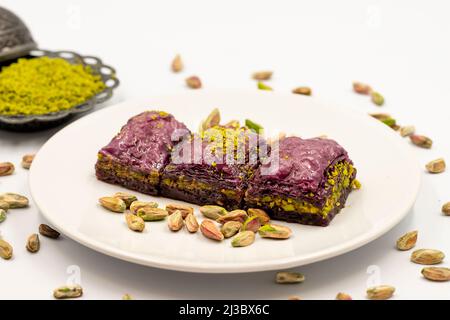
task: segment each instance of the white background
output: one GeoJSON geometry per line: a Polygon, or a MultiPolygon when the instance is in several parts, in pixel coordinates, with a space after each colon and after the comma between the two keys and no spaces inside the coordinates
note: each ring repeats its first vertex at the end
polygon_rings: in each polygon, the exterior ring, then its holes
{"type": "MultiPolygon", "coordinates": [[[[412,146],[423,164],[438,157],[450,158],[450,89],[449,1],[262,1],[197,1],[39,0],[3,0],[1,5],[13,10],[25,20],[41,48],[74,50],[84,54],[97,55],[117,69],[122,85],[108,105],[134,97],[185,90],[184,78],[193,74],[201,76],[205,89],[234,88],[256,90],[249,74],[259,69],[275,70],[274,79],[269,83],[278,91],[287,92],[299,85],[311,85],[315,96],[370,112],[389,112],[402,124],[414,124],[419,132],[429,136],[434,140],[433,149],[425,150],[412,146]],[[351,84],[355,80],[367,82],[386,96],[386,104],[381,110],[372,105],[368,98],[352,93],[351,84]],[[181,75],[168,71],[171,60],[176,53],[181,53],[187,68],[181,75]]],[[[26,239],[44,221],[33,203],[28,209],[10,211],[7,221],[0,225],[1,234],[15,247],[15,258],[10,261],[0,261],[0,299],[24,298],[51,299],[53,289],[71,279],[80,280],[87,299],[120,299],[125,292],[137,299],[242,299],[285,299],[294,294],[304,299],[333,299],[338,291],[347,292],[357,299],[364,299],[366,286],[378,283],[391,284],[397,288],[395,299],[450,299],[450,283],[430,283],[420,276],[421,267],[409,262],[410,252],[399,252],[394,248],[396,239],[406,231],[419,229],[419,246],[440,249],[450,255],[450,218],[440,214],[441,205],[450,199],[449,173],[431,175],[423,172],[423,184],[416,205],[407,218],[385,236],[355,251],[333,259],[298,268],[308,278],[302,285],[282,286],[273,283],[274,272],[234,275],[204,275],[165,271],[134,265],[102,255],[65,238],[55,241],[43,238],[41,251],[33,256],[24,249],[26,239]]],[[[0,192],[16,192],[28,195],[27,171],[19,167],[22,154],[35,152],[56,130],[30,134],[0,133],[0,161],[13,161],[18,169],[13,176],[0,178],[0,192]]]]}

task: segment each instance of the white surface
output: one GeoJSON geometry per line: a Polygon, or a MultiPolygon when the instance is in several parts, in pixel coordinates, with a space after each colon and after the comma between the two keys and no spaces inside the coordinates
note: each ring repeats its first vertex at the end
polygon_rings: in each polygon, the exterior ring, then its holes
{"type": "MultiPolygon", "coordinates": [[[[435,142],[432,150],[423,150],[410,146],[423,164],[440,156],[450,160],[449,120],[450,46],[447,40],[450,29],[448,0],[434,1],[432,5],[424,1],[306,1],[158,1],[48,1],[4,0],[1,4],[14,10],[27,21],[41,47],[55,49],[74,49],[82,53],[98,55],[117,68],[122,84],[112,103],[128,98],[176,90],[185,91],[183,78],[191,74],[199,74],[207,88],[255,89],[255,83],[248,77],[254,70],[270,68],[276,72],[270,84],[278,91],[287,92],[294,86],[306,84],[313,88],[315,96],[370,112],[382,111],[391,113],[403,124],[415,124],[419,132],[431,136],[435,142]],[[367,81],[386,96],[386,105],[380,110],[365,98],[351,93],[352,80],[367,81]],[[187,65],[185,73],[175,75],[168,71],[168,66],[176,51],[182,54],[187,65]]],[[[80,276],[86,299],[119,299],[125,291],[137,298],[262,298],[286,299],[290,295],[298,295],[305,299],[333,299],[337,291],[346,291],[356,298],[363,298],[366,286],[377,282],[395,285],[397,299],[450,299],[450,283],[430,283],[420,276],[421,267],[409,262],[409,252],[397,252],[394,247],[395,239],[406,231],[419,228],[419,247],[439,248],[450,255],[450,219],[440,214],[440,206],[450,199],[449,172],[439,175],[423,174],[423,183],[415,207],[402,223],[380,239],[355,251],[336,258],[296,269],[306,274],[307,282],[297,286],[280,286],[273,283],[274,272],[236,275],[205,275],[163,271],[119,261],[86,248],[66,238],[56,241],[43,239],[41,251],[36,255],[28,254],[24,247],[26,238],[43,220],[33,203],[29,209],[12,211],[0,228],[2,235],[15,246],[15,258],[11,261],[0,261],[2,280],[0,298],[51,298],[52,288],[80,276]]],[[[56,130],[37,134],[0,133],[0,159],[18,164],[23,154],[36,151],[56,130]]],[[[13,191],[29,195],[27,172],[19,167],[13,176],[0,178],[0,191],[13,191]]]]}
{"type": "MultiPolygon", "coordinates": [[[[256,271],[276,270],[303,265],[333,257],[364,245],[388,231],[402,219],[412,207],[419,189],[421,173],[414,155],[398,134],[379,122],[359,111],[353,111],[318,102],[316,98],[270,92],[255,91],[246,93],[233,91],[211,92],[203,90],[150,98],[139,101],[130,100],[87,116],[62,130],[45,144],[35,158],[30,174],[30,190],[36,204],[50,224],[67,236],[89,247],[112,256],[140,264],[172,270],[207,273],[238,273],[256,271]],[[147,110],[151,106],[165,106],[164,110],[181,120],[190,128],[197,128],[202,118],[207,117],[213,105],[221,105],[223,123],[233,119],[251,119],[264,125],[267,136],[275,136],[287,128],[296,136],[316,137],[325,132],[344,146],[357,167],[359,180],[364,186],[362,190],[351,194],[343,211],[325,228],[282,223],[292,229],[293,235],[290,239],[283,241],[259,239],[251,246],[239,249],[231,247],[230,240],[219,243],[205,240],[201,234],[192,235],[185,231],[174,233],[169,230],[166,221],[147,223],[143,233],[130,232],[122,215],[112,214],[98,204],[98,198],[126,190],[97,180],[93,169],[96,153],[115,135],[126,119],[147,110]],[[195,106],[197,112],[186,114],[185,110],[195,106]],[[368,149],[366,141],[374,141],[368,149]],[[268,111],[264,113],[258,112],[259,108],[268,111]]],[[[137,199],[156,202],[163,208],[174,200],[158,197],[151,197],[140,194],[137,199]]],[[[193,206],[199,221],[203,220],[197,206],[193,206]]]]}

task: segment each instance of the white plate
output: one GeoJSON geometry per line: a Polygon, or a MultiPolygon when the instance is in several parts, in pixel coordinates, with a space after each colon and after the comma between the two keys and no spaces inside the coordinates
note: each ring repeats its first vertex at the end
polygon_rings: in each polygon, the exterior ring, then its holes
{"type": "MultiPolygon", "coordinates": [[[[276,94],[272,92],[222,92],[190,91],[185,93],[150,98],[146,101],[129,101],[91,114],[66,127],[50,139],[42,148],[34,160],[30,175],[31,192],[37,205],[50,224],[67,236],[88,247],[114,257],[141,264],[160,268],[192,272],[227,273],[272,270],[302,265],[339,255],[359,247],[379,237],[399,222],[408,212],[416,198],[420,182],[420,171],[406,141],[388,127],[365,114],[319,102],[313,98],[289,94],[276,94]],[[108,143],[130,117],[145,110],[156,109],[169,111],[195,131],[199,123],[214,107],[219,107],[225,120],[249,118],[264,125],[266,132],[274,134],[281,131],[306,137],[311,137],[326,134],[336,140],[347,149],[358,170],[358,178],[362,183],[362,189],[350,195],[345,209],[326,228],[291,224],[293,236],[284,242],[258,238],[253,245],[245,248],[232,248],[229,240],[221,243],[206,239],[199,233],[192,235],[185,230],[175,233],[169,231],[166,221],[147,223],[145,232],[141,234],[130,231],[125,224],[123,215],[110,213],[98,205],[98,198],[126,189],[97,181],[94,172],[97,151],[108,143]]],[[[137,194],[140,199],[157,201],[163,206],[172,200],[137,194]]]]}

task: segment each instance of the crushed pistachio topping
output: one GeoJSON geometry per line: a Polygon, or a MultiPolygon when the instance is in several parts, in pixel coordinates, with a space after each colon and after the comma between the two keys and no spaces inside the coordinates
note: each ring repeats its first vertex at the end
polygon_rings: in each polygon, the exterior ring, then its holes
{"type": "Polygon", "coordinates": [[[90,67],[79,64],[72,64],[65,60],[60,58],[41,57],[30,59],[19,59],[18,62],[3,68],[0,74],[0,114],[5,115],[37,115],[51,113],[69,109],[83,103],[104,89],[105,85],[102,81],[100,75],[95,75],[90,67]]]}

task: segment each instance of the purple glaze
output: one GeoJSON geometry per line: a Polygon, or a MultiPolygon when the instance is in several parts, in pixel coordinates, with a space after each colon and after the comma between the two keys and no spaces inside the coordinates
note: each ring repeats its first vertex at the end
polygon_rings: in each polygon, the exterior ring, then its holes
{"type": "Polygon", "coordinates": [[[183,123],[179,122],[171,115],[164,112],[154,111],[147,111],[131,118],[116,136],[112,140],[109,144],[100,150],[100,154],[111,157],[123,165],[132,167],[132,169],[147,173],[155,170],[161,172],[169,160],[170,152],[174,144],[172,137],[175,131],[176,135],[181,136],[189,133],[189,131],[183,123]]]}
{"type": "Polygon", "coordinates": [[[282,193],[288,192],[292,195],[299,195],[311,192],[316,193],[320,193],[320,188],[323,184],[326,176],[326,172],[329,166],[339,161],[345,160],[350,161],[347,153],[343,147],[333,140],[316,138],[312,139],[302,139],[298,137],[288,137],[280,141],[278,146],[272,146],[272,158],[279,152],[279,166],[276,165],[276,160],[272,159],[257,169],[254,179],[250,182],[255,185],[261,184],[277,185],[276,189],[282,193]]]}

